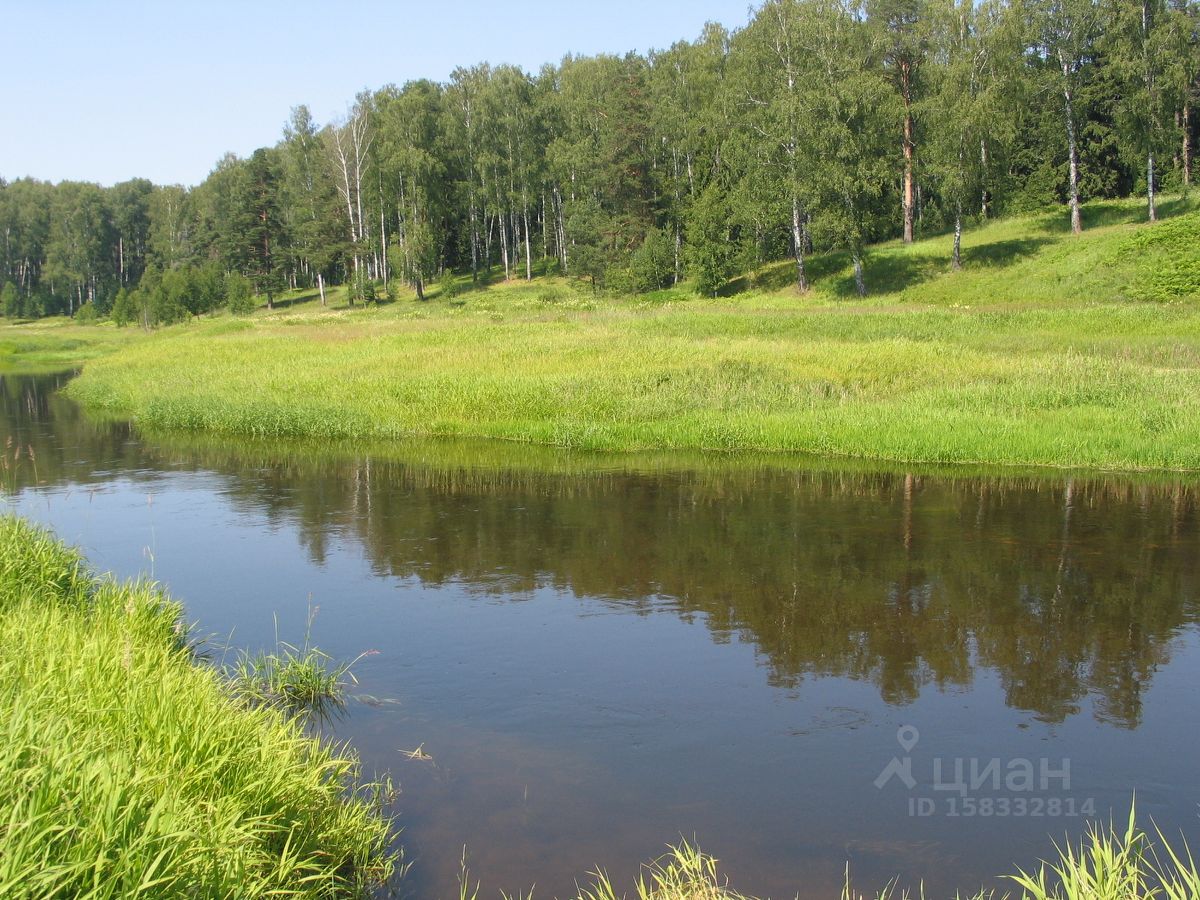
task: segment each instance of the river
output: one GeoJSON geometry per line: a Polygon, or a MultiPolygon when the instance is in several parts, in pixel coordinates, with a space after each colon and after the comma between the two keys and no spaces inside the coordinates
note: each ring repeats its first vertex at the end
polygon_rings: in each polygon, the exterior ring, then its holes
{"type": "Polygon", "coordinates": [[[361,658],[345,714],[325,727],[357,749],[367,773],[389,771],[401,789],[394,808],[410,870],[399,889],[407,897],[456,897],[462,852],[485,897],[535,888],[535,897],[565,896],[598,865],[627,886],[640,863],[684,836],[718,857],[734,888],[759,895],[837,898],[848,862],[857,890],[874,891],[893,878],[936,897],[969,890],[1052,852],[1052,840],[1079,835],[1088,815],[1126,817],[1135,790],[1139,816],[1199,847],[1200,481],[1171,477],[875,469],[807,460],[591,456],[534,448],[446,442],[397,447],[347,447],[142,435],[125,422],[93,420],[56,393],[64,375],[1,379],[5,504],[80,546],[99,570],[158,579],[181,601],[212,656],[303,639],[312,612],[311,641],[337,658],[361,658]]]}

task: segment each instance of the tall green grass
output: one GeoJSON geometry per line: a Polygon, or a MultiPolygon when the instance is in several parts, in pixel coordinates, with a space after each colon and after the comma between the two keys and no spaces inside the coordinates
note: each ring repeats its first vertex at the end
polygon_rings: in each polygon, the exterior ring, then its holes
{"type": "MultiPolygon", "coordinates": [[[[730,888],[727,881],[719,873],[717,859],[686,843],[671,847],[662,857],[644,865],[638,875],[635,890],[636,900],[749,900],[730,888]]],[[[625,895],[616,889],[607,873],[597,869],[590,886],[580,888],[577,900],[624,900],[625,895]]]]}
{"type": "Polygon", "coordinates": [[[1025,900],[1180,900],[1194,900],[1200,896],[1200,872],[1187,844],[1173,843],[1158,831],[1156,843],[1137,823],[1135,811],[1132,807],[1126,825],[1093,823],[1079,843],[1056,847],[1058,858],[1044,863],[1034,872],[1021,871],[1011,879],[1021,890],[1025,900]]]}
{"type": "Polygon", "coordinates": [[[91,576],[78,554],[18,519],[0,516],[0,897],[162,898],[357,897],[393,870],[386,848],[389,830],[370,794],[379,787],[353,787],[359,771],[347,752],[306,736],[297,722],[274,709],[253,707],[238,699],[215,669],[197,663],[185,644],[178,607],[149,585],[121,585],[91,576]]]}

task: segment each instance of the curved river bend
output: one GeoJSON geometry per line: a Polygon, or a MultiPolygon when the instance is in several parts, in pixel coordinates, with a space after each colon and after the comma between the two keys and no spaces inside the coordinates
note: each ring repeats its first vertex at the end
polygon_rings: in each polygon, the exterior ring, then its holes
{"type": "Polygon", "coordinates": [[[396,803],[411,871],[400,889],[411,896],[455,896],[462,847],[486,897],[536,887],[536,896],[562,896],[599,864],[625,885],[640,862],[685,835],[719,857],[735,888],[760,895],[836,898],[848,860],[858,889],[876,890],[892,877],[942,897],[1035,862],[1083,826],[1083,813],[1123,816],[1136,789],[1139,814],[1200,847],[1200,781],[1197,777],[1200,575],[1200,491],[1187,479],[857,471],[786,462],[598,459],[525,448],[433,444],[378,450],[141,437],[123,422],[93,422],[54,391],[66,377],[2,378],[0,424],[8,505],[80,545],[99,568],[162,580],[216,645],[253,648],[303,640],[309,606],[318,608],[311,639],[337,658],[377,650],[354,667],[360,684],[333,734],[354,743],[368,771],[390,771],[403,790],[396,803]],[[433,760],[408,759],[403,752],[421,746],[433,760]]]}

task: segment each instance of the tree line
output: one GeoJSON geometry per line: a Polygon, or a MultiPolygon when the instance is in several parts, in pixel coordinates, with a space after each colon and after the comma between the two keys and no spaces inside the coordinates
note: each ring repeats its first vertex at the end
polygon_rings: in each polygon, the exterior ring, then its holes
{"type": "Polygon", "coordinates": [[[423,300],[428,284],[453,272],[528,279],[547,271],[584,279],[598,289],[644,293],[690,278],[701,293],[715,294],[736,272],[791,258],[796,288],[807,291],[806,256],[815,250],[847,250],[860,294],[868,291],[862,260],[868,243],[953,230],[952,265],[958,267],[964,223],[1064,203],[1080,232],[1084,199],[1145,194],[1148,219],[1156,218],[1157,192],[1190,185],[1195,127],[1191,109],[1200,75],[1200,3],[1186,0],[767,0],[734,32],[710,23],[698,39],[646,54],[569,56],[532,74],[507,64],[456,68],[445,83],[421,80],[360,93],[340,119],[319,125],[304,105],[294,108],[278,143],[242,158],[227,154],[198,187],[158,186],[139,178],[106,188],[85,182],[0,181],[0,301],[5,315],[108,314],[122,322],[165,323],[228,305],[243,312],[286,291],[347,284],[350,303],[365,303],[406,283],[423,300]]]}

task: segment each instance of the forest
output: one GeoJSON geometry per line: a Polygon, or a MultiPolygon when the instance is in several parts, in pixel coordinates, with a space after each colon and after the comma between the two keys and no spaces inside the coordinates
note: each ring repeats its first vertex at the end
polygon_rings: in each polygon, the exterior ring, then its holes
{"type": "Polygon", "coordinates": [[[0,178],[0,299],[5,317],[110,316],[119,324],[165,325],[223,307],[245,313],[289,290],[345,285],[350,305],[425,291],[450,273],[520,280],[554,272],[618,294],[644,293],[687,280],[700,294],[715,294],[731,277],[769,261],[793,259],[795,288],[807,290],[806,255],[836,247],[851,255],[858,294],[871,290],[861,260],[876,241],[954,232],[950,265],[959,265],[961,230],[986,218],[1066,204],[1076,233],[1082,228],[1080,204],[1089,199],[1144,195],[1147,219],[1156,218],[1156,192],[1189,188],[1195,131],[1191,110],[1200,74],[1200,4],[1180,0],[766,0],[741,29],[709,24],[698,38],[645,54],[569,56],[532,74],[510,65],[457,67],[444,83],[422,80],[360,92],[339,119],[319,124],[305,105],[295,106],[276,145],[222,158],[199,186],[156,185],[140,178],[113,185],[0,178]]]}

